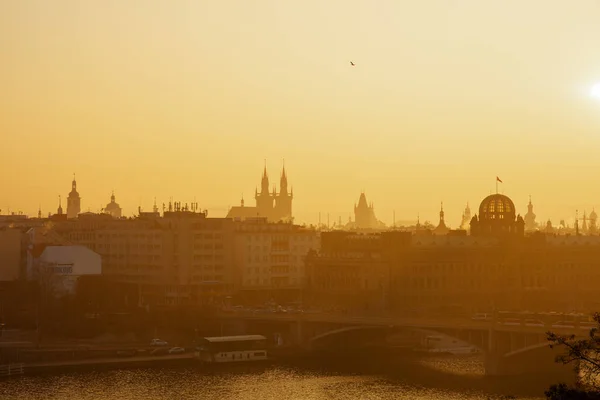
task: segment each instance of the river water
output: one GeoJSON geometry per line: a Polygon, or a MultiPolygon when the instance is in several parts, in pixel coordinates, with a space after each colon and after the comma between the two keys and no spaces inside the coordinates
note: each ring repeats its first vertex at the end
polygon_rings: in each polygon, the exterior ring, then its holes
{"type": "Polygon", "coordinates": [[[536,400],[544,398],[542,387],[533,389],[522,381],[500,382],[484,378],[481,360],[475,357],[446,358],[440,357],[421,360],[412,367],[395,369],[393,373],[371,372],[344,372],[311,368],[271,367],[250,370],[206,373],[193,368],[116,370],[111,371],[66,373],[52,375],[23,377],[0,381],[0,400],[28,400],[32,399],[51,400],[84,400],[107,399],[116,400],[201,399],[205,400],[296,399],[301,400],[340,399],[404,399],[419,400],[448,399],[452,400],[503,399],[507,395],[514,395],[519,399],[536,400]]]}

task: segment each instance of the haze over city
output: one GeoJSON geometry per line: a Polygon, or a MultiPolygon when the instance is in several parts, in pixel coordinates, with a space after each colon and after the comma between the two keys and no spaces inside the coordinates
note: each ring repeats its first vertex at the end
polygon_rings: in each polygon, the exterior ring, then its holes
{"type": "Polygon", "coordinates": [[[222,216],[244,196],[250,204],[266,159],[270,178],[277,183],[284,158],[294,196],[296,221],[316,223],[319,212],[346,220],[363,189],[374,204],[378,218],[390,225],[394,210],[398,220],[435,220],[442,200],[449,225],[457,226],[466,202],[475,205],[495,188],[496,175],[504,181],[499,190],[512,197],[519,212],[524,213],[531,194],[540,221],[573,218],[575,211],[600,207],[600,185],[596,184],[600,161],[597,150],[600,140],[600,99],[592,97],[593,87],[600,81],[600,4],[597,0],[504,2],[458,1],[362,1],[245,2],[239,1],[202,2],[130,1],[85,2],[0,1],[0,88],[0,129],[4,150],[0,165],[0,180],[4,187],[0,208],[35,215],[40,205],[44,213],[56,211],[58,195],[67,196],[73,171],[77,176],[83,211],[96,211],[107,202],[113,189],[126,215],[136,214],[138,205],[150,210],[155,196],[160,204],[173,197],[182,201],[196,201],[213,216],[222,216]]]}

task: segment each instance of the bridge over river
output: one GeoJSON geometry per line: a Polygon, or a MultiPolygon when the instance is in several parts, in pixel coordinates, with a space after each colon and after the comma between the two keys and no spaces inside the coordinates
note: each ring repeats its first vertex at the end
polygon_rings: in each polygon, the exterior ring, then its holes
{"type": "Polygon", "coordinates": [[[478,321],[466,318],[442,317],[425,317],[417,318],[369,315],[355,315],[328,313],[257,313],[250,311],[238,311],[230,313],[222,313],[219,317],[223,323],[236,327],[236,331],[242,333],[265,333],[267,325],[274,332],[285,332],[295,345],[308,349],[316,349],[331,346],[351,348],[361,341],[365,341],[403,331],[419,332],[425,334],[434,332],[449,336],[479,348],[484,356],[486,375],[504,375],[563,370],[567,370],[572,367],[555,363],[555,359],[561,349],[551,349],[547,340],[547,331],[566,335],[575,334],[583,337],[588,335],[590,329],[576,324],[572,326],[554,326],[542,323],[532,323],[525,319],[508,323],[494,318],[484,321],[478,321]],[[263,332],[256,332],[259,325],[263,332]]]}

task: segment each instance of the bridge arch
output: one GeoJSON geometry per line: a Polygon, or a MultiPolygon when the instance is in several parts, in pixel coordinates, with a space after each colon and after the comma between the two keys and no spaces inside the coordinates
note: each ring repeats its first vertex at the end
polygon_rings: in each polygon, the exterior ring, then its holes
{"type": "Polygon", "coordinates": [[[512,351],[509,352],[503,355],[503,358],[509,358],[521,355],[522,354],[540,349],[545,348],[551,349],[549,343],[547,342],[542,342],[512,351]]]}
{"type": "Polygon", "coordinates": [[[360,325],[358,326],[352,326],[334,329],[317,335],[313,337],[308,341],[311,347],[316,343],[324,339],[329,338],[346,333],[356,332],[377,331],[389,331],[393,327],[385,326],[377,326],[379,325],[371,326],[360,325]]]}
{"type": "MultiPolygon", "coordinates": [[[[473,347],[481,351],[485,349],[487,341],[483,336],[477,340],[468,340],[472,338],[461,337],[457,332],[447,332],[443,330],[397,325],[361,325],[357,326],[349,326],[330,330],[318,334],[308,340],[309,349],[317,347],[319,343],[324,344],[328,340],[333,340],[337,335],[342,335],[365,332],[363,339],[375,338],[379,339],[384,338],[388,338],[395,333],[406,332],[410,332],[415,333],[423,337],[430,336],[440,336],[447,339],[449,347],[473,347]]],[[[336,343],[344,343],[340,336],[341,341],[336,343]]]]}

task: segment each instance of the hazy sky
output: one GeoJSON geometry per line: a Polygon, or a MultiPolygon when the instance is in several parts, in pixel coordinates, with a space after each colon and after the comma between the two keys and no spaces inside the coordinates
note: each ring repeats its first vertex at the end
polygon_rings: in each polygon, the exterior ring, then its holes
{"type": "Polygon", "coordinates": [[[227,206],[237,205],[242,194],[250,205],[266,158],[271,178],[278,182],[283,158],[295,193],[294,213],[299,221],[316,222],[319,211],[347,219],[363,189],[380,219],[390,223],[395,209],[397,219],[437,220],[440,201],[444,201],[448,224],[455,227],[467,200],[475,208],[495,187],[496,174],[506,183],[499,188],[513,199],[523,215],[531,193],[539,219],[573,217],[575,209],[600,208],[600,100],[590,97],[591,86],[600,81],[600,1],[594,0],[385,0],[217,1],[100,0],[0,0],[0,136],[2,144],[0,209],[35,213],[40,203],[44,212],[56,211],[58,194],[67,195],[75,171],[84,210],[96,211],[108,202],[112,189],[127,216],[135,212],[139,204],[149,210],[156,195],[160,204],[172,196],[182,202],[196,200],[214,216],[224,215],[227,206]]]}

